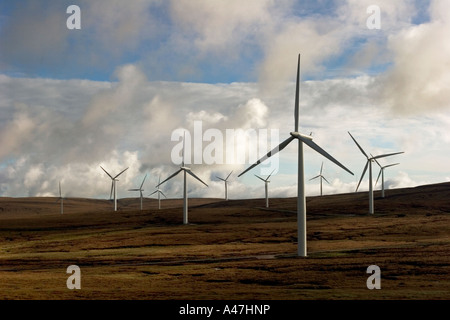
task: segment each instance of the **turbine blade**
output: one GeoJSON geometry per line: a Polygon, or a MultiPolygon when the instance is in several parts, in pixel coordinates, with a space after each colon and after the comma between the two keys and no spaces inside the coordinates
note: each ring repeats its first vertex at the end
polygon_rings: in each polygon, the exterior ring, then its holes
{"type": "Polygon", "coordinates": [[[118,177],[120,175],[127,170],[128,170],[129,167],[128,167],[122,171],[113,178],[114,179],[118,177]]]}
{"type": "Polygon", "coordinates": [[[318,175],[310,179],[309,180],[309,181],[313,180],[321,176],[319,175],[318,175]]]}
{"type": "Polygon", "coordinates": [[[139,191],[142,189],[130,189],[127,191],[139,191]]]}
{"type": "Polygon", "coordinates": [[[111,186],[110,199],[112,198],[114,183],[114,182],[113,180],[111,186]]]}
{"type": "Polygon", "coordinates": [[[190,170],[186,170],[186,172],[195,178],[206,186],[208,187],[208,185],[204,182],[191,171],[190,170]]]}
{"type": "Polygon", "coordinates": [[[149,197],[158,192],[158,190],[155,190],[153,193],[149,194],[149,197]]]}
{"type": "Polygon", "coordinates": [[[391,167],[392,166],[399,165],[399,163],[394,163],[396,164],[392,164],[384,166],[384,168],[391,167]]]}
{"type": "Polygon", "coordinates": [[[322,162],[320,171],[320,175],[322,175],[323,166],[323,162],[322,162]]]}
{"type": "Polygon", "coordinates": [[[233,171],[231,171],[225,180],[226,182],[230,176],[231,175],[233,171]]]}
{"type": "Polygon", "coordinates": [[[296,139],[292,136],[289,137],[289,138],[284,141],[275,148],[269,152],[255,163],[249,167],[244,171],[240,174],[237,176],[239,177],[259,164],[268,158],[282,150],[293,140],[296,139]]]}
{"type": "Polygon", "coordinates": [[[266,181],[262,178],[256,175],[255,174],[256,177],[265,182],[266,181]]]}
{"type": "Polygon", "coordinates": [[[147,174],[146,174],[141,184],[140,189],[142,189],[142,187],[147,176],[147,174]]]}
{"type": "Polygon", "coordinates": [[[362,180],[368,167],[368,162],[369,164],[368,160],[365,165],[364,169],[358,184],[355,192],[357,191],[362,180]]]}
{"type": "Polygon", "coordinates": [[[314,150],[321,154],[328,159],[333,162],[340,167],[348,172],[353,175],[353,173],[338,161],[330,155],[324,150],[314,142],[312,140],[304,138],[301,136],[297,137],[304,143],[306,144],[314,150]]]}
{"type": "Polygon", "coordinates": [[[160,193],[167,199],[166,195],[161,191],[158,190],[159,194],[160,193]]]}
{"type": "Polygon", "coordinates": [[[271,173],[266,179],[267,182],[268,180],[275,170],[275,168],[271,173]]]}
{"type": "Polygon", "coordinates": [[[184,162],[185,158],[184,160],[185,156],[185,132],[184,130],[183,142],[182,157],[182,167],[184,167],[185,161],[184,162]]]}
{"type": "Polygon", "coordinates": [[[217,178],[222,181],[227,181],[224,179],[216,176],[216,178],[217,178]]]}
{"type": "Polygon", "coordinates": [[[61,184],[59,181],[59,191],[60,199],[62,196],[61,188],[61,184]]]}
{"type": "Polygon", "coordinates": [[[389,156],[400,154],[405,153],[403,152],[397,152],[395,153],[385,154],[373,157],[373,159],[376,159],[389,156]]]}
{"type": "Polygon", "coordinates": [[[112,179],[114,178],[101,166],[100,166],[103,171],[112,179]]]}
{"type": "Polygon", "coordinates": [[[296,86],[295,105],[294,115],[295,119],[295,132],[298,132],[299,126],[299,103],[300,83],[300,53],[298,56],[298,64],[297,71],[296,86]]]}
{"type": "Polygon", "coordinates": [[[330,183],[325,177],[321,176],[329,185],[330,183]]]}
{"type": "Polygon", "coordinates": [[[372,158],[373,159],[374,159],[376,163],[377,163],[380,168],[382,168],[381,164],[380,164],[372,154],[370,154],[372,158]]]}
{"type": "Polygon", "coordinates": [[[379,172],[378,176],[376,180],[375,186],[376,186],[381,174],[383,169],[381,168],[379,172]]]}
{"type": "Polygon", "coordinates": [[[183,170],[181,169],[179,169],[179,170],[170,176],[162,182],[157,185],[157,187],[158,187],[165,182],[169,180],[178,174],[183,170]]]}
{"type": "Polygon", "coordinates": [[[367,159],[369,158],[365,152],[355,139],[353,137],[350,133],[351,132],[348,132],[351,137],[361,151],[366,157],[367,159]]]}

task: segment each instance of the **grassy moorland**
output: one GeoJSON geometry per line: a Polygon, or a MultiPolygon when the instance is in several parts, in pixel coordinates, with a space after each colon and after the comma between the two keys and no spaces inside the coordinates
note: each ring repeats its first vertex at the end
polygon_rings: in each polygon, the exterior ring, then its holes
{"type": "Polygon", "coordinates": [[[110,201],[87,199],[66,199],[62,216],[55,198],[0,198],[0,299],[89,299],[93,300],[128,299],[267,299],[286,300],[311,299],[450,299],[450,183],[444,183],[413,188],[388,190],[384,199],[375,191],[375,215],[368,215],[368,195],[364,192],[307,198],[308,224],[308,258],[297,258],[296,198],[270,199],[270,208],[264,208],[264,199],[222,201],[218,199],[190,199],[189,225],[182,225],[182,200],[163,200],[161,210],[157,210],[157,201],[145,198],[143,211],[138,210],[138,199],[119,199],[119,211],[113,213],[110,201]],[[369,265],[378,265],[381,270],[381,290],[368,290],[366,286],[367,275],[366,270],[369,265]],[[81,290],[68,290],[66,267],[77,264],[81,270],[81,290]]]}

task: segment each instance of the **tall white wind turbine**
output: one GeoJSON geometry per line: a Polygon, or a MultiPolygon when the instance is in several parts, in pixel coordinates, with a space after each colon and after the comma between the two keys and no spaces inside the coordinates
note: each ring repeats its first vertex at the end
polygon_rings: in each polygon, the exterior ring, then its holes
{"type": "Polygon", "coordinates": [[[375,159],[376,163],[379,165],[380,169],[380,171],[377,178],[375,185],[376,186],[381,174],[382,180],[382,198],[386,197],[385,196],[384,179],[384,169],[397,165],[399,165],[399,163],[389,164],[390,165],[381,166],[379,162],[375,159]]]}
{"type": "Polygon", "coordinates": [[[232,173],[234,171],[231,171],[228,176],[224,179],[217,176],[215,177],[224,182],[225,186],[225,200],[228,200],[228,194],[227,189],[228,179],[232,173]]]}
{"type": "Polygon", "coordinates": [[[149,195],[150,196],[156,193],[158,194],[158,209],[161,209],[160,198],[161,193],[165,198],[167,198],[164,193],[160,190],[159,185],[161,184],[160,180],[160,176],[159,178],[158,185],[155,187],[157,188],[154,192],[149,195]]]}
{"type": "Polygon", "coordinates": [[[357,191],[362,180],[366,172],[368,167],[369,167],[369,213],[372,214],[374,213],[374,203],[373,192],[372,171],[372,162],[377,159],[403,153],[404,152],[398,152],[394,153],[384,154],[376,156],[371,155],[371,157],[369,157],[366,153],[351,134],[348,132],[351,137],[360,150],[366,158],[367,160],[360,179],[355,192],[357,191]]]}
{"type": "Polygon", "coordinates": [[[183,200],[184,198],[183,205],[183,224],[188,224],[188,205],[187,184],[187,174],[191,175],[193,177],[199,181],[203,184],[208,187],[209,186],[193,173],[189,167],[185,167],[184,162],[184,156],[185,140],[185,136],[184,134],[183,141],[183,148],[182,165],[179,170],[170,176],[162,182],[158,184],[157,188],[158,187],[165,182],[178,175],[182,170],[184,174],[184,179],[183,200]]]}
{"type": "Polygon", "coordinates": [[[59,182],[59,197],[57,201],[55,202],[60,202],[61,206],[60,213],[63,214],[63,202],[64,198],[62,196],[61,182],[59,182]]]}
{"type": "Polygon", "coordinates": [[[128,167],[115,176],[114,177],[109,174],[104,168],[100,166],[103,171],[111,178],[112,182],[111,189],[110,198],[110,200],[112,195],[114,192],[114,211],[117,211],[117,194],[116,181],[118,181],[117,177],[119,176],[128,169],[128,167]]]}
{"type": "Polygon", "coordinates": [[[290,137],[288,138],[267,154],[252,165],[238,176],[242,175],[273,155],[282,150],[291,142],[296,138],[298,141],[298,188],[297,211],[298,237],[298,256],[303,256],[304,258],[307,254],[306,233],[306,203],[305,194],[304,171],[303,148],[304,143],[317,152],[321,154],[348,172],[353,175],[354,174],[315,143],[312,141],[312,137],[302,134],[298,132],[299,126],[299,105],[300,83],[300,53],[298,59],[296,86],[296,91],[294,113],[294,120],[295,122],[294,131],[290,133],[290,137]]]}
{"type": "Polygon", "coordinates": [[[271,175],[272,175],[275,170],[273,170],[269,176],[265,179],[255,174],[255,176],[261,180],[265,183],[265,192],[266,204],[266,208],[270,207],[269,206],[268,188],[268,183],[270,183],[269,179],[271,175]]]}
{"type": "Polygon", "coordinates": [[[323,161],[321,166],[320,173],[320,174],[310,179],[310,181],[316,179],[316,178],[320,178],[320,193],[321,197],[323,195],[322,190],[322,180],[324,180],[329,184],[330,184],[326,178],[322,175],[323,167],[323,161]]]}
{"type": "Polygon", "coordinates": [[[129,191],[139,191],[140,193],[140,210],[143,210],[143,195],[142,191],[145,191],[142,188],[145,180],[147,176],[147,174],[146,174],[139,188],[129,189],[129,191]]]}

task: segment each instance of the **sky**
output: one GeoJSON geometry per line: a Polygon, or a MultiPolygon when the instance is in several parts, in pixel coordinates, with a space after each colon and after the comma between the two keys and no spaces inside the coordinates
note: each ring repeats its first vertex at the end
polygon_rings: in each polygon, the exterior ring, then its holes
{"type": "MultiPolygon", "coordinates": [[[[201,0],[69,1],[21,0],[0,2],[0,197],[57,196],[60,181],[65,197],[109,198],[111,181],[99,166],[114,175],[128,167],[117,182],[118,198],[139,196],[127,190],[139,187],[145,174],[144,195],[152,194],[157,183],[177,171],[180,165],[183,132],[187,132],[185,161],[209,187],[189,179],[189,197],[223,197],[224,185],[216,176],[224,178],[232,171],[228,192],[230,199],[264,197],[264,183],[253,175],[267,176],[274,170],[269,188],[270,197],[293,197],[297,191],[297,143],[292,143],[275,157],[241,176],[236,177],[257,159],[286,139],[294,128],[295,79],[298,55],[301,55],[299,132],[312,135],[314,141],[355,174],[350,174],[304,145],[306,195],[319,195],[319,179],[308,181],[318,174],[323,161],[323,174],[330,184],[324,183],[324,194],[354,192],[367,160],[348,134],[352,134],[366,153],[376,155],[404,151],[399,155],[378,159],[381,165],[401,163],[385,170],[385,188],[397,188],[449,181],[450,129],[450,2],[442,0],[418,1],[409,0],[389,1],[343,0],[339,1],[247,0],[201,0]],[[78,6],[80,14],[66,9],[72,5],[78,6]],[[68,28],[79,22],[80,29],[68,28]]],[[[182,198],[182,175],[160,186],[168,197],[182,198]]],[[[358,190],[368,190],[369,181],[367,172],[358,190]]],[[[380,170],[374,163],[373,174],[375,180],[380,170]]]]}

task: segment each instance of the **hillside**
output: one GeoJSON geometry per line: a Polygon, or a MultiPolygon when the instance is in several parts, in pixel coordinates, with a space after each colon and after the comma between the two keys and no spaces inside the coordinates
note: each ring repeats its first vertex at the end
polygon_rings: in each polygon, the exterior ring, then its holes
{"type": "Polygon", "coordinates": [[[307,218],[308,258],[297,258],[296,198],[270,199],[270,208],[264,208],[265,199],[233,200],[225,201],[218,199],[190,199],[189,225],[182,225],[182,199],[162,200],[162,209],[158,211],[156,199],[145,199],[143,211],[138,210],[139,202],[137,198],[119,199],[119,211],[113,212],[111,201],[88,199],[65,199],[63,216],[56,198],[0,198],[0,272],[3,299],[285,299],[450,299],[450,182],[411,188],[387,190],[385,198],[380,198],[379,191],[375,192],[375,215],[368,215],[368,194],[364,192],[307,198],[307,218]],[[82,269],[82,290],[70,290],[66,288],[66,268],[74,263],[82,269]],[[367,290],[367,267],[374,264],[381,268],[382,290],[367,290]]]}

